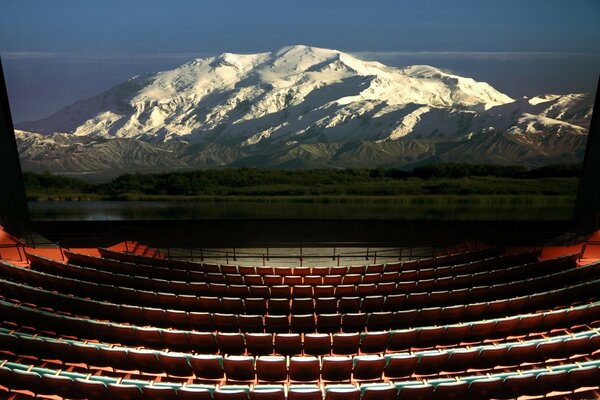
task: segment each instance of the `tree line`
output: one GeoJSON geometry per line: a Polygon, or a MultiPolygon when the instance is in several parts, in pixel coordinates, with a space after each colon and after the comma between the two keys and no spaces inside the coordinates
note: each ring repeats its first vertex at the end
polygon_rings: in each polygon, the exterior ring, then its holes
{"type": "Polygon", "coordinates": [[[154,195],[222,195],[243,193],[245,188],[253,188],[252,194],[263,188],[266,194],[273,193],[273,187],[280,187],[282,194],[293,194],[318,193],[320,188],[331,186],[350,187],[414,179],[427,180],[447,180],[476,177],[489,177],[523,179],[556,178],[578,178],[581,173],[581,164],[559,164],[530,169],[522,166],[511,166],[459,163],[445,163],[417,167],[409,171],[391,168],[359,169],[326,169],[292,170],[247,168],[237,169],[217,169],[162,173],[143,173],[125,174],[105,183],[91,183],[78,179],[47,172],[42,173],[24,172],[23,177],[27,191],[42,192],[52,190],[56,190],[112,196],[125,193],[138,193],[154,195]]]}

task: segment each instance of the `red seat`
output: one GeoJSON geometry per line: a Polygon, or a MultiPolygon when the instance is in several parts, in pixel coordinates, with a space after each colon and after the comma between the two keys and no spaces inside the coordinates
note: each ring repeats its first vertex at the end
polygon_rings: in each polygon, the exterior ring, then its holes
{"type": "Polygon", "coordinates": [[[249,389],[245,388],[239,388],[219,387],[213,394],[214,400],[249,400],[249,389]]]}
{"type": "Polygon", "coordinates": [[[303,278],[302,276],[292,275],[284,275],[283,278],[283,283],[287,285],[293,286],[298,285],[303,283],[303,278]]]}
{"type": "Polygon", "coordinates": [[[214,313],[212,316],[214,325],[217,330],[223,332],[235,332],[239,331],[239,327],[237,319],[235,314],[229,314],[214,313]]]}
{"type": "Polygon", "coordinates": [[[331,285],[316,285],[314,289],[314,298],[331,297],[336,297],[335,294],[335,287],[331,285]]]}
{"type": "Polygon", "coordinates": [[[189,312],[188,315],[192,329],[199,331],[214,331],[214,326],[211,314],[207,312],[189,312]]]}
{"type": "Polygon", "coordinates": [[[286,357],[282,356],[261,356],[256,359],[256,373],[258,381],[267,382],[281,382],[287,380],[287,370],[286,357]]]}
{"type": "Polygon", "coordinates": [[[388,351],[404,351],[409,349],[413,346],[416,341],[419,334],[419,330],[415,329],[405,329],[403,330],[396,330],[390,331],[390,340],[388,344],[388,351]]]}
{"type": "Polygon", "coordinates": [[[270,287],[270,297],[273,298],[290,298],[291,296],[291,287],[288,285],[275,285],[270,287]]]}
{"type": "Polygon", "coordinates": [[[42,393],[56,395],[63,397],[70,398],[76,396],[75,385],[72,379],[66,376],[45,374],[42,375],[43,387],[39,393],[42,393]]]}
{"type": "Polygon", "coordinates": [[[356,313],[360,311],[361,305],[361,298],[357,297],[343,297],[339,299],[338,308],[339,312],[344,314],[347,313],[356,313]]]}
{"type": "Polygon", "coordinates": [[[266,386],[256,385],[250,392],[250,400],[286,400],[285,391],[283,386],[276,387],[275,385],[270,385],[266,386]]]}
{"type": "Polygon", "coordinates": [[[263,318],[261,315],[240,314],[238,317],[238,322],[241,332],[264,332],[264,325],[263,318]]]}
{"type": "Polygon", "coordinates": [[[248,297],[255,298],[260,298],[265,299],[270,297],[271,293],[270,289],[267,285],[260,286],[256,285],[258,286],[252,286],[248,287],[249,291],[248,297]]]}
{"type": "Polygon", "coordinates": [[[416,326],[416,321],[418,314],[418,309],[410,309],[406,310],[400,310],[393,312],[394,316],[393,319],[392,328],[399,329],[407,328],[416,326]]]}
{"type": "MultiPolygon", "coordinates": [[[[217,344],[216,337],[213,333],[207,332],[199,332],[191,331],[187,333],[187,337],[193,349],[202,349],[202,353],[203,352],[208,354],[217,352],[219,348],[217,344]]],[[[177,337],[181,337],[186,332],[178,331],[172,331],[169,333],[173,336],[168,341],[174,344],[177,337]]],[[[168,331],[163,331],[163,336],[167,343],[167,337],[166,335],[168,331]]],[[[169,346],[170,348],[174,348],[173,346],[169,346]]]]}
{"type": "Polygon", "coordinates": [[[550,371],[542,373],[537,375],[535,385],[541,387],[541,393],[549,393],[555,391],[566,390],[565,384],[568,380],[569,371],[565,370],[561,370],[559,371],[550,371]]]}
{"type": "Polygon", "coordinates": [[[260,286],[264,284],[264,281],[262,276],[253,274],[246,274],[248,275],[244,275],[244,283],[248,286],[252,286],[256,285],[260,286]]]}
{"type": "Polygon", "coordinates": [[[267,332],[278,333],[285,333],[289,332],[289,320],[287,315],[266,315],[265,320],[265,329],[267,332]]]}
{"type": "Polygon", "coordinates": [[[314,314],[293,314],[291,317],[291,329],[293,332],[310,333],[315,331],[315,319],[314,314]]]}
{"type": "Polygon", "coordinates": [[[245,312],[245,304],[242,299],[238,297],[234,298],[225,297],[221,299],[221,303],[222,309],[224,313],[233,314],[240,314],[245,312]]]}
{"type": "Polygon", "coordinates": [[[396,388],[392,386],[382,385],[376,386],[368,386],[364,388],[361,400],[394,400],[398,397],[398,392],[396,388]]]}
{"type": "Polygon", "coordinates": [[[267,275],[263,275],[263,281],[266,286],[282,285],[283,283],[283,277],[279,275],[273,275],[269,274],[267,275]]]}
{"type": "Polygon", "coordinates": [[[404,378],[410,376],[416,371],[417,365],[419,361],[419,357],[416,355],[408,353],[398,353],[387,357],[387,364],[385,368],[385,376],[391,379],[404,378]]]}
{"type": "Polygon", "coordinates": [[[323,277],[319,275],[306,275],[303,280],[304,284],[314,286],[323,284],[323,277]]]}
{"type": "Polygon", "coordinates": [[[314,306],[312,298],[294,298],[292,301],[291,313],[296,314],[314,314],[314,306]]]}
{"type": "Polygon", "coordinates": [[[303,382],[318,381],[320,376],[320,366],[319,359],[315,357],[311,356],[305,356],[301,357],[295,356],[290,358],[290,363],[289,370],[290,380],[293,381],[303,382]]]}
{"type": "Polygon", "coordinates": [[[168,386],[152,385],[147,385],[140,388],[144,399],[169,400],[178,400],[179,398],[176,391],[173,387],[168,386]]]}
{"type": "Polygon", "coordinates": [[[313,286],[309,285],[304,284],[302,285],[298,284],[300,285],[295,285],[292,290],[292,297],[296,299],[297,298],[308,298],[312,300],[313,298],[313,286]]]}
{"type": "Polygon", "coordinates": [[[247,333],[245,334],[247,353],[254,355],[269,355],[273,353],[273,339],[272,334],[268,333],[247,333]]]}
{"type": "Polygon", "coordinates": [[[445,382],[438,384],[435,388],[434,394],[434,398],[439,399],[462,399],[467,396],[468,391],[469,387],[469,383],[465,381],[456,381],[454,382],[445,382]]]}
{"type": "Polygon", "coordinates": [[[272,298],[268,300],[268,313],[272,315],[285,315],[287,316],[290,312],[290,300],[286,298],[282,299],[283,298],[272,298]]]}
{"type": "Polygon", "coordinates": [[[343,284],[345,285],[339,285],[335,287],[335,297],[339,298],[346,297],[352,297],[355,295],[356,287],[355,285],[343,284]]]}
{"type": "Polygon", "coordinates": [[[361,311],[369,313],[370,312],[379,312],[383,311],[384,303],[385,305],[385,300],[384,296],[380,295],[373,296],[366,296],[363,300],[361,307],[361,311]]]}
{"type": "Polygon", "coordinates": [[[100,398],[107,398],[109,394],[105,383],[99,381],[87,379],[76,378],[74,381],[75,385],[75,388],[78,393],[85,393],[88,397],[93,399],[100,398]]]}
{"type": "Polygon", "coordinates": [[[317,314],[322,314],[337,313],[338,311],[337,305],[339,301],[334,297],[317,297],[315,300],[315,310],[317,314]]]}
{"type": "Polygon", "coordinates": [[[264,276],[267,275],[274,275],[274,271],[273,267],[269,266],[256,266],[255,269],[257,274],[260,275],[264,276]]]}
{"type": "Polygon", "coordinates": [[[430,400],[433,396],[435,386],[428,384],[416,384],[414,385],[410,385],[402,386],[399,390],[398,400],[430,400]]]}
{"type": "Polygon", "coordinates": [[[276,354],[287,355],[294,355],[302,353],[302,339],[301,334],[295,333],[279,333],[275,335],[274,344],[274,349],[276,354]]]}
{"type": "Polygon", "coordinates": [[[311,274],[311,270],[310,267],[294,267],[293,270],[293,274],[296,275],[304,277],[311,274]]]}
{"type": "Polygon", "coordinates": [[[321,389],[316,385],[290,385],[288,389],[287,400],[323,400],[323,395],[321,389]]]}
{"type": "Polygon", "coordinates": [[[217,335],[217,343],[221,353],[224,354],[241,354],[245,353],[245,344],[244,335],[240,333],[226,333],[219,332],[217,335]]]}
{"type": "Polygon", "coordinates": [[[107,387],[109,395],[111,399],[126,400],[134,400],[143,398],[141,390],[137,385],[130,384],[110,383],[107,387]]]}
{"type": "Polygon", "coordinates": [[[341,314],[317,314],[317,331],[320,333],[333,333],[341,331],[341,314]]]}
{"type": "Polygon", "coordinates": [[[225,374],[227,381],[246,382],[254,381],[255,377],[254,358],[249,356],[228,356],[223,359],[225,374]]]}
{"type": "Polygon", "coordinates": [[[386,351],[390,336],[388,331],[371,332],[361,333],[360,345],[360,349],[361,353],[382,353],[386,351]]]}
{"type": "Polygon", "coordinates": [[[439,352],[432,351],[428,352],[420,353],[420,357],[416,372],[419,374],[429,375],[430,374],[435,374],[439,372],[444,370],[444,367],[448,360],[448,352],[439,352]]]}
{"type": "Polygon", "coordinates": [[[349,313],[343,314],[342,321],[342,330],[345,332],[360,332],[365,330],[367,322],[368,317],[366,313],[349,313]]]}
{"type": "Polygon", "coordinates": [[[254,266],[239,265],[238,268],[238,273],[242,275],[252,275],[256,274],[256,270],[254,266]]]}
{"type": "Polygon", "coordinates": [[[177,376],[181,376],[183,377],[192,375],[192,370],[186,358],[186,353],[172,353],[158,352],[157,354],[160,365],[161,364],[162,368],[167,374],[177,376]]]}
{"type": "Polygon", "coordinates": [[[323,276],[323,285],[332,285],[336,287],[340,285],[342,282],[342,275],[338,274],[329,274],[323,276]]]}
{"type": "Polygon", "coordinates": [[[327,381],[349,381],[351,377],[352,369],[352,357],[336,356],[326,356],[322,358],[321,374],[322,380],[327,381]]]}
{"type": "Polygon", "coordinates": [[[331,338],[329,334],[317,333],[309,333],[304,335],[303,348],[304,354],[311,355],[319,356],[324,355],[329,355],[331,352],[331,338]]]}
{"type": "Polygon", "coordinates": [[[389,311],[381,311],[379,312],[373,312],[369,314],[368,313],[367,329],[371,331],[386,330],[391,328],[394,323],[394,314],[389,311]]]}
{"type": "Polygon", "coordinates": [[[373,380],[380,380],[382,376],[386,363],[384,357],[377,355],[369,355],[367,356],[355,356],[353,359],[353,379],[360,381],[373,380]]]}
{"type": "Polygon", "coordinates": [[[361,283],[362,279],[362,275],[356,274],[347,274],[342,276],[342,284],[345,285],[358,285],[361,283]]]}
{"type": "Polygon", "coordinates": [[[537,387],[535,383],[536,381],[536,376],[533,374],[529,374],[525,373],[520,375],[511,375],[504,379],[502,387],[502,392],[507,394],[511,396],[517,397],[525,395],[529,395],[540,394],[541,388],[537,387]]]}
{"type": "Polygon", "coordinates": [[[600,381],[600,367],[596,366],[587,366],[573,369],[569,371],[567,382],[569,389],[575,389],[586,386],[597,386],[600,381]]]}
{"type": "Polygon", "coordinates": [[[143,372],[158,373],[163,372],[163,367],[159,361],[157,356],[158,352],[150,350],[140,349],[128,349],[127,354],[134,367],[133,369],[140,370],[141,367],[143,372]]]}
{"type": "Polygon", "coordinates": [[[207,388],[198,387],[194,387],[194,385],[186,385],[188,386],[183,386],[177,390],[177,394],[180,400],[212,400],[213,398],[211,391],[207,388]]]}
{"type": "Polygon", "coordinates": [[[223,361],[223,357],[219,355],[191,355],[189,358],[189,362],[194,373],[197,379],[204,380],[219,380],[223,378],[224,374],[223,361]]]}
{"type": "Polygon", "coordinates": [[[1,368],[2,373],[0,376],[3,380],[3,385],[11,389],[20,390],[27,390],[36,393],[43,393],[44,382],[39,374],[34,372],[16,369],[12,370],[5,368],[1,368]]]}
{"type": "Polygon", "coordinates": [[[360,344],[360,333],[337,333],[333,335],[331,352],[335,355],[352,355],[358,353],[359,344],[360,344]]]}
{"type": "Polygon", "coordinates": [[[339,385],[329,385],[325,387],[325,400],[360,400],[360,390],[354,386],[346,385],[340,385],[337,387],[335,387],[339,385]]]}
{"type": "Polygon", "coordinates": [[[491,398],[495,397],[495,394],[500,392],[503,381],[501,378],[495,377],[491,377],[489,378],[483,378],[471,381],[469,385],[469,390],[470,398],[478,399],[491,398]]]}

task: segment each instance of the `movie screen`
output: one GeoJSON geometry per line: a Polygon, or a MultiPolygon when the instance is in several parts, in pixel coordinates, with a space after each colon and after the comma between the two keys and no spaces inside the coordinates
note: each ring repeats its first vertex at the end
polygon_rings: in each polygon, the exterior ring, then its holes
{"type": "Polygon", "coordinates": [[[418,2],[312,1],[285,3],[274,1],[155,1],[45,2],[28,0],[3,4],[0,19],[0,50],[31,215],[36,220],[172,219],[238,219],[531,220],[569,220],[572,215],[600,67],[600,2],[586,0],[530,2],[510,0],[499,2],[426,0],[418,2]]]}

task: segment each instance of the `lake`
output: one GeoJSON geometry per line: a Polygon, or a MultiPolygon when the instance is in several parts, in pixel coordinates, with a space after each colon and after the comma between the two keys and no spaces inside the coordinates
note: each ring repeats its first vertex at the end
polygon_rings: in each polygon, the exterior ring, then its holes
{"type": "Polygon", "coordinates": [[[573,197],[496,196],[426,196],[424,197],[407,197],[355,199],[351,198],[314,198],[287,200],[278,199],[271,201],[237,201],[233,199],[225,201],[61,201],[28,202],[32,220],[155,220],[172,219],[191,220],[214,219],[373,219],[414,220],[520,220],[557,221],[571,219],[574,201],[573,197]]]}

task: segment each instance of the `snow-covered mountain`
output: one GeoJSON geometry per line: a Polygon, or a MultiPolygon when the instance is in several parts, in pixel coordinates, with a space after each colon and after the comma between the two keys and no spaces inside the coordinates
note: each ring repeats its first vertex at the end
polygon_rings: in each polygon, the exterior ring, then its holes
{"type": "Polygon", "coordinates": [[[363,61],[340,51],[303,46],[290,46],[273,53],[245,54],[225,53],[217,57],[197,59],[172,70],[135,77],[95,97],[79,101],[44,119],[18,124],[17,137],[25,169],[65,172],[84,171],[92,172],[197,168],[223,166],[312,167],[391,166],[400,167],[424,162],[463,161],[538,164],[576,161],[582,157],[591,111],[592,97],[584,94],[550,95],[514,100],[485,83],[447,73],[431,66],[389,67],[377,62],[363,61]]]}

